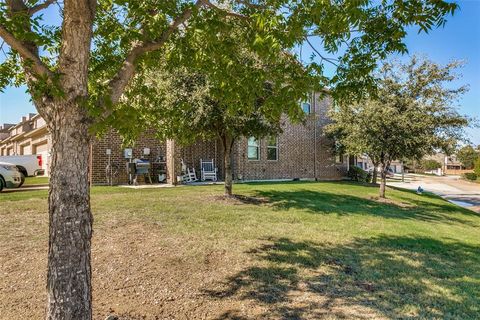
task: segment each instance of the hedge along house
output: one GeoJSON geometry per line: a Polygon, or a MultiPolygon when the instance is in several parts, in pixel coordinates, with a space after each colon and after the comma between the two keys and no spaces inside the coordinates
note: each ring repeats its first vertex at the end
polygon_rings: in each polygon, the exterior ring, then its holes
{"type": "MultiPolygon", "coordinates": [[[[331,102],[330,98],[315,94],[311,101],[302,103],[302,108],[306,115],[305,123],[293,124],[285,118],[281,121],[283,131],[279,136],[260,139],[253,137],[244,137],[236,141],[233,147],[232,171],[234,180],[241,181],[264,180],[283,180],[294,179],[327,180],[343,179],[348,168],[348,157],[335,156],[332,148],[333,142],[324,135],[324,126],[329,122],[327,114],[331,102]]],[[[162,142],[155,138],[154,132],[145,132],[136,142],[134,146],[123,146],[121,137],[113,130],[91,143],[90,174],[92,184],[102,185],[113,184],[126,184],[128,180],[127,163],[132,159],[146,159],[152,164],[151,175],[156,182],[158,176],[165,168],[166,182],[172,184],[177,184],[177,177],[182,175],[182,161],[190,168],[194,168],[200,178],[200,159],[213,159],[218,169],[218,178],[223,180],[223,154],[220,141],[198,141],[188,146],[183,146],[171,140],[162,142]],[[126,150],[132,152],[126,156],[126,150]]],[[[47,155],[51,149],[49,134],[43,123],[43,140],[47,142],[46,149],[47,155]]],[[[11,137],[6,140],[0,141],[0,150],[5,149],[11,137]]],[[[17,139],[21,145],[23,137],[18,137],[17,139]]],[[[31,154],[36,151],[30,148],[31,154]]]]}

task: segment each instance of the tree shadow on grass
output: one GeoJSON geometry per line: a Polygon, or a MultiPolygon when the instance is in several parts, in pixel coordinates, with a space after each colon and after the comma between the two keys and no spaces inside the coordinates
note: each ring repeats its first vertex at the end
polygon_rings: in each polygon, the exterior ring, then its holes
{"type": "Polygon", "coordinates": [[[249,302],[243,310],[229,310],[217,319],[306,319],[341,318],[370,319],[374,318],[407,319],[477,319],[480,313],[480,247],[449,240],[441,241],[430,238],[400,237],[383,236],[372,239],[360,239],[345,245],[332,245],[309,242],[297,242],[284,238],[264,240],[265,244],[249,252],[256,258],[255,265],[247,268],[225,280],[217,288],[205,292],[214,299],[238,299],[249,302]],[[250,314],[256,309],[263,310],[261,314],[250,314]]]}
{"type": "Polygon", "coordinates": [[[469,217],[476,216],[480,216],[476,213],[467,209],[455,206],[433,195],[426,194],[421,196],[415,195],[409,198],[405,197],[396,197],[405,202],[382,203],[378,201],[350,195],[322,192],[305,189],[291,191],[263,190],[256,190],[256,196],[267,199],[274,209],[281,210],[298,209],[317,214],[329,214],[346,215],[351,214],[380,216],[385,218],[404,219],[413,219],[431,222],[441,222],[466,224],[472,226],[478,226],[478,223],[473,222],[469,217]],[[456,213],[454,216],[452,212],[456,213]]]}

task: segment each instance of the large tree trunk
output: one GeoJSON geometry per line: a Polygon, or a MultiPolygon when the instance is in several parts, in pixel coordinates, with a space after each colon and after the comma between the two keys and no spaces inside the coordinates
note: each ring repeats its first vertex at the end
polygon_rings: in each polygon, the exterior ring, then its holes
{"type": "Polygon", "coordinates": [[[81,113],[82,108],[74,102],[55,107],[65,111],[57,114],[51,127],[52,141],[52,155],[49,200],[49,244],[47,286],[48,296],[47,319],[83,319],[88,320],[92,319],[91,296],[91,267],[90,263],[92,227],[92,216],[90,208],[88,173],[89,159],[89,142],[88,125],[85,114],[81,113]]]}
{"type": "Polygon", "coordinates": [[[222,141],[224,158],[224,193],[226,197],[231,197],[233,193],[232,192],[233,185],[232,160],[232,150],[234,139],[228,136],[222,137],[222,141]]]}
{"type": "Polygon", "coordinates": [[[52,137],[52,157],[49,200],[49,244],[47,286],[48,301],[47,306],[47,320],[57,320],[92,320],[91,275],[90,257],[91,253],[92,217],[90,206],[88,174],[89,158],[89,126],[91,122],[87,111],[88,91],[88,68],[92,30],[96,4],[96,0],[64,0],[62,31],[62,41],[58,65],[60,80],[64,95],[55,99],[48,109],[48,123],[52,137]]]}

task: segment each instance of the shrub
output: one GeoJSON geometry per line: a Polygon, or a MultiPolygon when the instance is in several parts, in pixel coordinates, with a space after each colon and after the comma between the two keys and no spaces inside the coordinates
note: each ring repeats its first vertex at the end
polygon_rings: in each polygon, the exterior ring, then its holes
{"type": "Polygon", "coordinates": [[[474,169],[475,174],[476,172],[477,177],[480,177],[480,155],[475,162],[474,169]]]}
{"type": "Polygon", "coordinates": [[[472,172],[473,173],[464,173],[464,177],[468,180],[474,181],[477,180],[477,174],[472,172]]]}
{"type": "Polygon", "coordinates": [[[364,170],[356,166],[351,166],[349,169],[347,174],[349,178],[353,181],[365,182],[369,182],[371,178],[371,174],[370,174],[364,170]]]}
{"type": "Polygon", "coordinates": [[[421,163],[422,168],[426,171],[436,170],[437,169],[442,167],[441,163],[437,161],[432,159],[427,159],[429,160],[423,160],[421,163]]]}

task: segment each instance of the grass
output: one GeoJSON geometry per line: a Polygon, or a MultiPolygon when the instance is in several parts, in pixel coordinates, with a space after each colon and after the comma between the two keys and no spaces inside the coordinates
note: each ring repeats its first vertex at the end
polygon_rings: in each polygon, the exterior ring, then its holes
{"type": "MultiPolygon", "coordinates": [[[[480,215],[449,203],[431,194],[418,195],[414,192],[387,189],[388,203],[376,200],[377,189],[369,186],[343,182],[291,183],[260,183],[235,185],[234,190],[243,197],[233,200],[221,199],[222,186],[206,186],[135,190],[122,188],[96,187],[92,189],[92,205],[95,219],[93,248],[94,306],[96,318],[103,319],[111,310],[127,319],[138,317],[232,319],[335,319],[339,318],[376,319],[477,319],[480,312],[480,215]]],[[[43,270],[47,240],[46,191],[0,194],[3,210],[0,225],[0,263],[6,266],[0,281],[8,286],[17,281],[16,274],[21,274],[37,284],[15,289],[19,301],[30,301],[27,309],[0,289],[0,307],[8,315],[20,314],[33,318],[41,317],[43,310],[43,270]]]]}
{"type": "Polygon", "coordinates": [[[50,178],[42,176],[37,176],[35,177],[26,177],[24,185],[33,185],[48,184],[50,178]]]}

